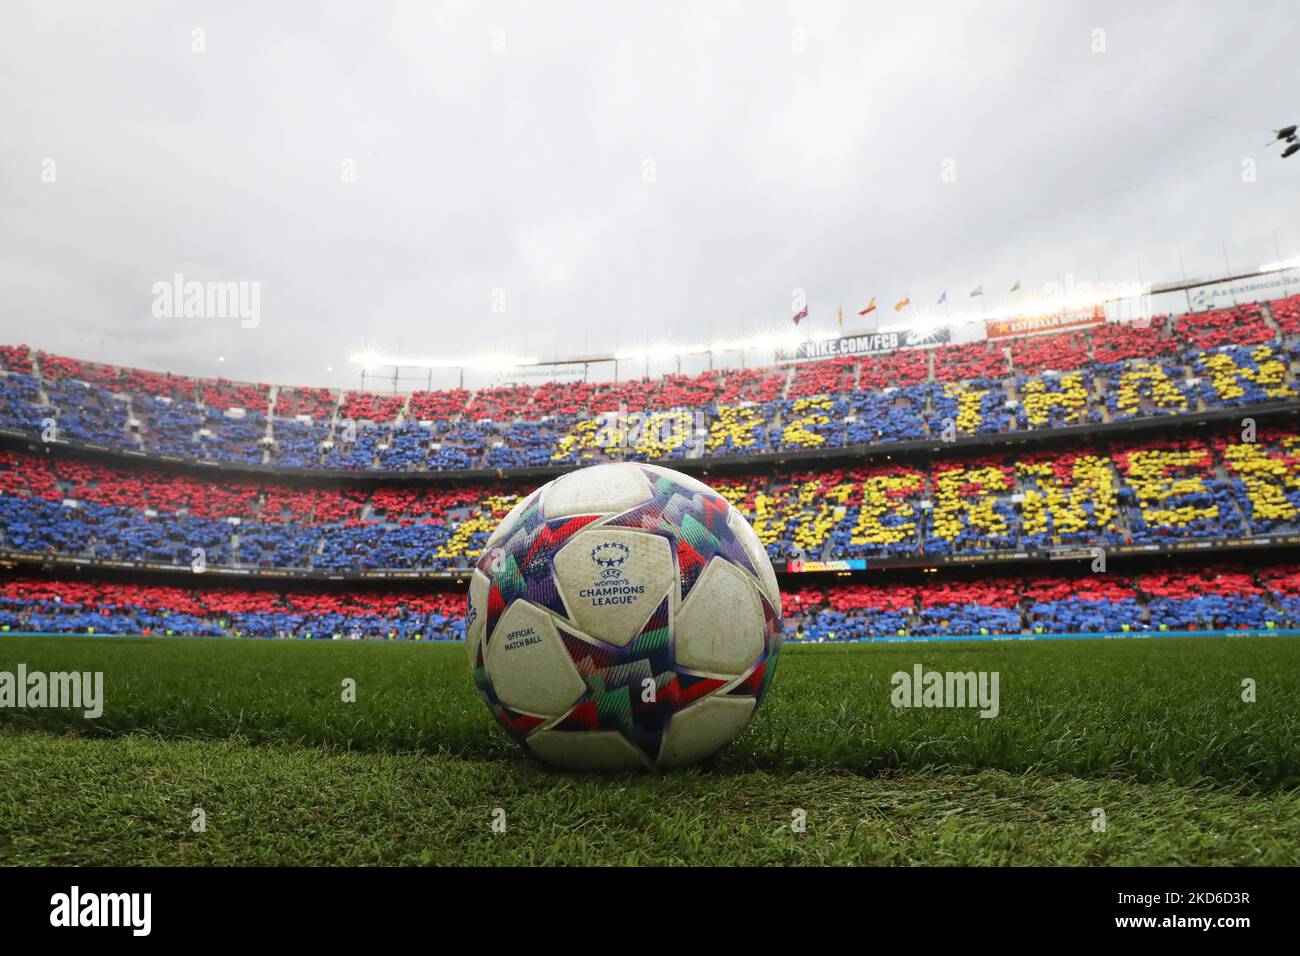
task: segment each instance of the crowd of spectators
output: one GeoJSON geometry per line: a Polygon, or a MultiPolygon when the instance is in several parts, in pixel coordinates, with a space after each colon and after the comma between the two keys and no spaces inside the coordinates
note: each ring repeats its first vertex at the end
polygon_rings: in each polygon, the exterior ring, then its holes
{"type": "MultiPolygon", "coordinates": [[[[1252,436],[1108,443],[1060,452],[1015,452],[863,466],[710,477],[710,484],[745,515],[776,561],[976,555],[1025,549],[1158,544],[1300,532],[1300,433],[1260,428],[1252,436]]],[[[498,521],[531,487],[505,481],[466,487],[385,482],[362,491],[330,483],[304,489],[288,478],[182,473],[139,461],[129,467],[86,462],[70,456],[0,451],[0,546],[9,551],[188,566],[197,547],[209,565],[339,572],[396,569],[444,570],[466,568],[498,521]]]]}
{"type": "Polygon", "coordinates": [[[786,633],[810,642],[828,641],[983,636],[1011,637],[1085,634],[1151,634],[1187,631],[1300,630],[1300,568],[1288,565],[1252,571],[1237,566],[1128,575],[1111,573],[1070,576],[1043,573],[913,585],[861,583],[791,589],[783,594],[786,633]]]}
{"type": "MultiPolygon", "coordinates": [[[[788,588],[783,595],[783,623],[786,639],[815,642],[972,637],[1018,637],[1085,634],[1152,635],[1179,631],[1300,630],[1300,567],[1287,565],[1260,570],[1226,567],[1128,575],[1109,573],[1075,576],[1042,574],[929,582],[923,585],[888,582],[788,588]]],[[[0,580],[0,632],[66,633],[95,635],[212,636],[354,640],[452,640],[464,638],[465,589],[305,593],[214,587],[189,587],[74,581],[20,575],[0,580]]]]}
{"type": "MultiPolygon", "coordinates": [[[[1295,298],[1083,331],[640,381],[559,383],[390,395],[197,379],[81,361],[10,346],[0,348],[0,430],[144,454],[115,466],[73,457],[0,450],[0,551],[118,563],[325,572],[464,570],[505,515],[531,488],[506,479],[469,486],[382,482],[353,487],[289,474],[242,477],[214,468],[201,475],[150,458],[378,473],[590,463],[611,458],[669,459],[782,452],[1063,427],[1299,399],[1300,300],[1295,298]]],[[[708,481],[744,514],[775,561],[971,557],[1034,550],[1156,545],[1300,533],[1300,433],[1237,427],[1219,436],[1072,444],[1068,452],[1009,450],[908,462],[711,477],[708,481]]],[[[785,627],[790,638],[812,640],[1300,628],[1300,567],[1121,574],[938,577],[924,585],[857,582],[786,590],[785,627]]],[[[112,634],[444,640],[463,636],[463,591],[282,593],[258,588],[120,585],[13,576],[0,580],[0,629],[112,634]]]]}
{"type": "Polygon", "coordinates": [[[583,464],[612,458],[655,459],[746,455],[1023,431],[1233,407],[1300,398],[1294,364],[1300,353],[1300,296],[1138,323],[1112,323],[1086,330],[799,363],[619,382],[570,382],[392,395],[194,379],[75,360],[8,345],[0,351],[0,429],[156,455],[299,469],[386,472],[583,464]]]}
{"type": "Polygon", "coordinates": [[[464,594],[447,591],[406,591],[323,593],[288,593],[228,588],[196,588],[55,580],[35,577],[14,577],[0,581],[0,629],[4,632],[67,633],[98,635],[193,636],[330,639],[449,640],[464,639],[464,594]]]}

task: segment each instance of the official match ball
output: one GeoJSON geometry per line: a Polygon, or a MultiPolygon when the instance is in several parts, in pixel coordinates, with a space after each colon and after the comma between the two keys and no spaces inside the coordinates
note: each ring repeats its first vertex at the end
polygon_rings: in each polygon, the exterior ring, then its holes
{"type": "Polygon", "coordinates": [[[501,726],[539,759],[564,769],[609,771],[686,766],[714,754],[747,726],[773,677],[781,641],[780,596],[772,565],[755,531],[728,501],[700,481],[672,470],[645,464],[608,462],[569,473],[534,491],[511,510],[491,537],[471,576],[466,623],[468,653],[476,685],[501,726]]]}

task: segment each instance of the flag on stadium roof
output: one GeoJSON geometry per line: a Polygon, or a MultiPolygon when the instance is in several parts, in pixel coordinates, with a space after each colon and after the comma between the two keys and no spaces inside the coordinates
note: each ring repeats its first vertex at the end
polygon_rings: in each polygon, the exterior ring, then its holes
{"type": "Polygon", "coordinates": [[[840,328],[843,328],[843,315],[842,304],[838,309],[837,318],[837,322],[840,328]]]}
{"type": "Polygon", "coordinates": [[[910,305],[910,299],[907,295],[901,300],[894,305],[895,311],[900,311],[904,308],[910,305]]]}
{"type": "Polygon", "coordinates": [[[970,297],[983,296],[982,284],[970,293],[970,297]]]}
{"type": "Polygon", "coordinates": [[[1015,283],[1009,291],[1012,292],[1019,291],[1021,284],[1019,278],[1015,283]]]}
{"type": "Polygon", "coordinates": [[[941,295],[936,304],[945,304],[947,297],[946,289],[941,295]]]}
{"type": "Polygon", "coordinates": [[[876,309],[876,297],[873,296],[868,305],[862,310],[858,312],[858,316],[864,317],[876,309]]]}
{"type": "Polygon", "coordinates": [[[808,308],[806,305],[803,310],[793,316],[792,320],[796,326],[800,321],[808,316],[808,308]]]}

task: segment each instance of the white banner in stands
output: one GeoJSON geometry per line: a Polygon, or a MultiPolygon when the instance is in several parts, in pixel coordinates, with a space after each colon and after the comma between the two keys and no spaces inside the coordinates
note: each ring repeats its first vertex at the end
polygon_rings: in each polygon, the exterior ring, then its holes
{"type": "Polygon", "coordinates": [[[911,348],[916,348],[947,343],[951,340],[951,330],[947,325],[922,332],[899,330],[868,333],[804,342],[792,349],[776,349],[777,360],[781,362],[823,359],[862,355],[876,355],[911,348]]]}
{"type": "Polygon", "coordinates": [[[498,386],[522,384],[538,384],[546,382],[579,382],[584,380],[585,370],[583,364],[564,364],[560,365],[541,365],[510,368],[502,371],[496,376],[493,385],[498,386]]]}
{"type": "Polygon", "coordinates": [[[1193,310],[1200,311],[1229,307],[1249,301],[1268,300],[1300,294],[1300,269],[1290,269],[1249,278],[1200,286],[1188,290],[1188,299],[1193,310]]]}

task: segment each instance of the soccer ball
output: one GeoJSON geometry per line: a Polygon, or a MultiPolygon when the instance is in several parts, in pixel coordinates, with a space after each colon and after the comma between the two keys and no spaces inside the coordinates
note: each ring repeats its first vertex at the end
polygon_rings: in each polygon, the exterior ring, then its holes
{"type": "Polygon", "coordinates": [[[516,505],[488,541],[470,580],[466,624],[468,652],[475,682],[497,720],[521,744],[545,762],[567,769],[606,770],[679,767],[702,760],[732,740],[750,720],[774,674],[781,640],[779,589],[765,549],[744,517],[710,487],[682,473],[647,464],[609,462],[569,473],[543,486],[516,505]]]}

